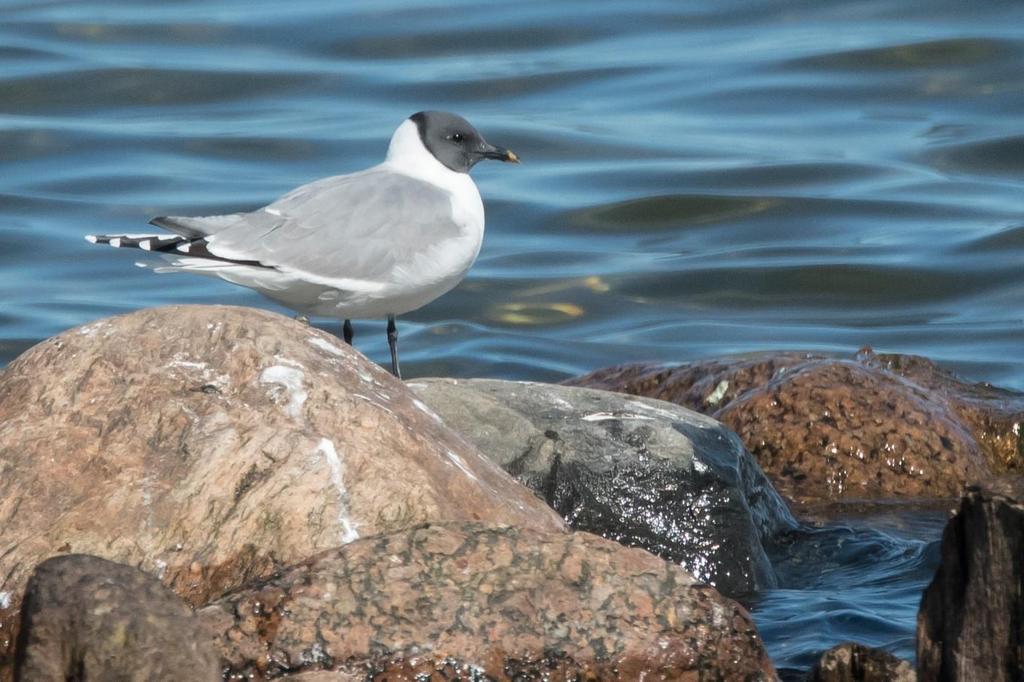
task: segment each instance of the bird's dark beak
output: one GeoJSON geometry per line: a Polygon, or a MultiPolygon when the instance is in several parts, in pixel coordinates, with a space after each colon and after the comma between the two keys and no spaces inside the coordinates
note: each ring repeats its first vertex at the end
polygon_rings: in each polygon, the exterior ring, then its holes
{"type": "Polygon", "coordinates": [[[482,152],[483,158],[497,160],[505,162],[519,163],[519,158],[515,153],[510,150],[485,143],[482,152]]]}

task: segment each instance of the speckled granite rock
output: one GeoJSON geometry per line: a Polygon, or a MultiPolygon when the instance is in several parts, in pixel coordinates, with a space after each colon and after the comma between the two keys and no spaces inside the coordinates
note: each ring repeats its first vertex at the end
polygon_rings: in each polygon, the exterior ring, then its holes
{"type": "Polygon", "coordinates": [[[419,379],[407,385],[451,427],[545,499],[575,528],[595,533],[627,545],[640,547],[679,564],[726,595],[737,596],[775,585],[775,577],[761,542],[796,526],[786,506],[734,434],[713,419],[669,403],[596,390],[522,382],[487,380],[419,379]]]}
{"type": "Polygon", "coordinates": [[[157,576],[193,604],[359,536],[394,530],[430,520],[460,520],[564,530],[563,521],[539,499],[440,422],[398,381],[331,336],[283,316],[259,310],[219,306],[180,306],[140,311],[70,330],[27,351],[0,373],[0,549],[0,644],[10,643],[13,619],[28,574],[38,562],[56,553],[88,553],[137,566],[157,576]]]}
{"type": "Polygon", "coordinates": [[[751,450],[781,489],[796,498],[882,497],[903,496],[921,497],[956,496],[966,483],[988,473],[976,441],[941,401],[898,377],[877,372],[853,362],[825,361],[797,366],[761,388],[749,391],[715,413],[747,443],[755,444],[751,450]]]}
{"type": "Polygon", "coordinates": [[[64,682],[68,680],[121,680],[125,682],[146,682],[150,680],[183,680],[214,682],[221,679],[220,663],[211,643],[210,634],[181,600],[155,578],[136,569],[87,555],[68,555],[47,560],[37,567],[30,578],[22,605],[22,628],[16,659],[16,679],[25,682],[64,682]]]}
{"type": "Polygon", "coordinates": [[[1009,682],[1024,679],[1024,479],[1017,478],[972,488],[961,501],[959,512],[948,522],[943,534],[940,566],[932,582],[925,591],[918,616],[917,641],[918,670],[922,680],[980,680],[986,682],[1009,682]]]}
{"type": "Polygon", "coordinates": [[[917,676],[910,662],[900,659],[888,652],[854,643],[843,643],[825,652],[808,675],[807,682],[916,682],[917,676]]]}
{"type": "Polygon", "coordinates": [[[596,680],[773,679],[774,673],[747,611],[674,565],[648,553],[583,533],[567,534],[461,524],[435,525],[359,540],[288,569],[272,579],[231,594],[200,610],[197,615],[221,636],[216,640],[232,676],[276,676],[289,672],[333,669],[338,676],[316,675],[310,679],[424,679],[417,674],[435,674],[431,679],[592,679],[596,680]]]}
{"type": "Polygon", "coordinates": [[[849,360],[797,353],[762,354],[676,366],[629,365],[601,370],[567,382],[668,400],[711,414],[736,431],[782,494],[799,501],[889,497],[956,497],[969,482],[1021,470],[1019,425],[1024,416],[1024,395],[960,381],[925,359],[911,356],[881,355],[866,350],[849,360]]]}
{"type": "Polygon", "coordinates": [[[1021,438],[1021,424],[1024,420],[1024,394],[995,387],[986,383],[965,382],[926,358],[918,356],[894,354],[876,354],[867,349],[857,355],[858,361],[868,366],[899,375],[935,395],[942,396],[979,444],[990,468],[997,474],[1024,474],[1024,442],[1021,438]]]}

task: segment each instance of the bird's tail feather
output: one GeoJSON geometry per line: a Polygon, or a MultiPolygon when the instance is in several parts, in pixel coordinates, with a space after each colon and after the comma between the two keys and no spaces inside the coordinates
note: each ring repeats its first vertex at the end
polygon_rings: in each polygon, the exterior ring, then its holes
{"type": "Polygon", "coordinates": [[[145,234],[122,234],[120,235],[86,235],[85,240],[95,244],[105,244],[117,248],[135,248],[147,251],[160,252],[176,251],[178,246],[189,241],[183,237],[175,235],[145,234]]]}
{"type": "Polygon", "coordinates": [[[85,240],[97,244],[105,244],[117,248],[134,248],[156,253],[166,257],[178,257],[187,256],[189,261],[200,261],[263,268],[269,267],[257,261],[222,257],[210,251],[208,241],[204,238],[191,238],[174,235],[142,234],[123,234],[121,235],[87,235],[85,240]]]}

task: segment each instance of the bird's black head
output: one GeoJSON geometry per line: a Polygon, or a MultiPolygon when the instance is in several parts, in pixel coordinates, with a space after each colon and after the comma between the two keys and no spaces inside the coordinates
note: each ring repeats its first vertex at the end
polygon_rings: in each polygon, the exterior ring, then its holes
{"type": "Polygon", "coordinates": [[[437,111],[422,111],[409,117],[417,126],[421,141],[429,152],[446,167],[457,172],[467,173],[478,162],[483,159],[493,159],[508,162],[518,162],[518,157],[509,150],[489,144],[483,138],[467,120],[455,114],[437,111]]]}

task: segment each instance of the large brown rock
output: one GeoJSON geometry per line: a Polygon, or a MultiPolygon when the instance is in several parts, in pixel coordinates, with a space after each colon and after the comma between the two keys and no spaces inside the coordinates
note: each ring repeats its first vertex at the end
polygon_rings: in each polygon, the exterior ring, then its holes
{"type": "Polygon", "coordinates": [[[935,395],[942,397],[979,444],[986,461],[995,474],[1024,474],[1024,442],[1021,438],[1021,423],[1024,419],[1024,394],[996,387],[984,382],[978,383],[963,381],[926,358],[918,356],[897,354],[877,354],[866,348],[857,355],[858,361],[868,366],[901,376],[935,395]]]}
{"type": "Polygon", "coordinates": [[[776,579],[763,545],[796,525],[786,506],[735,434],[713,419],[677,405],[605,391],[537,383],[479,379],[419,379],[407,385],[450,426],[547,501],[575,529],[589,531],[631,546],[640,547],[678,564],[729,597],[735,597],[776,586],[776,579]]]}
{"type": "Polygon", "coordinates": [[[10,644],[12,621],[28,574],[36,564],[55,553],[87,553],[143,568],[195,604],[317,552],[368,535],[396,530],[425,521],[475,521],[559,530],[565,525],[552,510],[443,424],[395,379],[328,334],[271,312],[222,306],[177,306],[143,311],[73,329],[27,350],[0,374],[0,633],[0,644],[10,644]]]}
{"type": "Polygon", "coordinates": [[[988,473],[976,441],[941,401],[898,377],[874,371],[855,362],[827,360],[799,365],[762,387],[748,391],[715,414],[734,429],[745,443],[753,444],[752,453],[782,491],[796,499],[853,497],[858,498],[905,496],[920,497],[957,496],[966,483],[988,473]]]}
{"type": "Polygon", "coordinates": [[[671,401],[708,413],[735,430],[782,494],[798,501],[891,497],[957,497],[970,482],[1024,468],[1018,425],[1024,417],[1024,395],[961,381],[922,357],[875,354],[868,349],[849,360],[799,353],[762,354],[676,366],[630,365],[600,370],[567,383],[619,391],[671,401]]]}
{"type": "Polygon", "coordinates": [[[959,512],[948,522],[943,534],[940,566],[932,582],[925,591],[918,616],[917,639],[918,672],[921,680],[982,680],[986,682],[1009,682],[1024,679],[1024,479],[1014,479],[972,488],[961,501],[959,512]]]}
{"type": "Polygon", "coordinates": [[[486,679],[491,680],[578,679],[598,680],[773,679],[774,672],[747,612],[676,566],[650,554],[584,533],[562,534],[507,527],[491,528],[470,524],[432,525],[357,541],[291,568],[265,582],[228,595],[197,613],[219,635],[218,644],[230,675],[276,676],[301,671],[331,670],[305,679],[342,680],[486,679]]]}
{"type": "Polygon", "coordinates": [[[137,569],[87,555],[68,555],[47,560],[37,567],[30,578],[22,606],[21,630],[17,654],[16,679],[26,682],[48,682],[118,680],[138,682],[153,680],[188,680],[196,682],[215,682],[221,679],[220,662],[212,646],[210,634],[181,600],[155,578],[137,569]]]}

